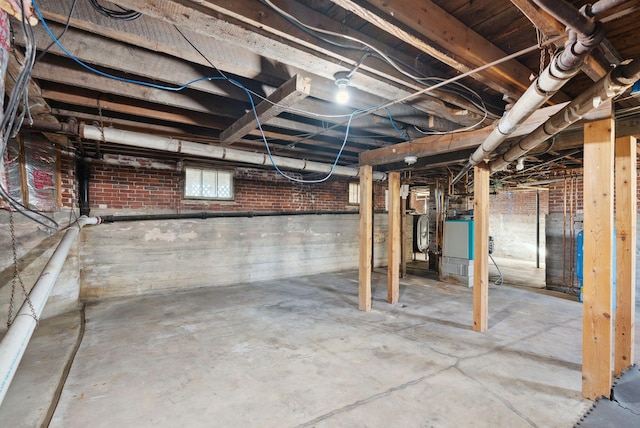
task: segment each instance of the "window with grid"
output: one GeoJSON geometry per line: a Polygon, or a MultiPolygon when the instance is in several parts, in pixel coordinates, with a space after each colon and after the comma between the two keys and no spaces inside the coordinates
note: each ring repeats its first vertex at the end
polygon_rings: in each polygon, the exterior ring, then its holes
{"type": "Polygon", "coordinates": [[[349,204],[359,204],[360,202],[360,185],[359,183],[351,182],[353,183],[349,183],[349,204]]]}
{"type": "Polygon", "coordinates": [[[234,172],[229,170],[211,169],[189,167],[185,167],[185,198],[204,199],[215,199],[230,200],[234,198],[233,180],[234,172]]]}

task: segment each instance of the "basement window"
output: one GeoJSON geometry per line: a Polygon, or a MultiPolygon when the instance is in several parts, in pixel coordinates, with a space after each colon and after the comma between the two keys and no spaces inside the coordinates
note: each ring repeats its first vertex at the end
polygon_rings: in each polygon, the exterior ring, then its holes
{"type": "Polygon", "coordinates": [[[234,195],[234,172],[229,170],[185,167],[185,198],[204,199],[232,200],[234,195]]]}
{"type": "Polygon", "coordinates": [[[349,183],[349,193],[348,200],[349,204],[359,204],[360,202],[360,185],[359,183],[351,182],[353,183],[349,183]]]}

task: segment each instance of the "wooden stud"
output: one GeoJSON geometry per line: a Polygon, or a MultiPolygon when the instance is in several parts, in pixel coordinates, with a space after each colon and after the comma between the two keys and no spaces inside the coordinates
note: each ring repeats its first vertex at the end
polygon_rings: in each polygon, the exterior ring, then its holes
{"type": "Polygon", "coordinates": [[[636,156],[637,152],[637,140],[633,137],[616,138],[615,153],[615,170],[616,244],[616,306],[615,331],[614,375],[618,376],[634,362],[635,287],[636,259],[636,224],[637,212],[636,208],[637,176],[636,156]]]}
{"type": "Polygon", "coordinates": [[[611,387],[611,373],[612,297],[611,287],[612,281],[613,217],[614,123],[612,118],[585,123],[584,128],[584,269],[583,292],[583,347],[582,370],[582,393],[584,397],[592,400],[602,396],[609,396],[611,387]]]}
{"type": "Polygon", "coordinates": [[[389,182],[388,203],[388,302],[391,303],[397,303],[399,296],[399,279],[400,257],[400,185],[400,172],[390,172],[388,178],[389,182]]]}
{"type": "Polygon", "coordinates": [[[373,173],[371,166],[362,166],[360,169],[360,214],[359,237],[360,243],[359,266],[359,309],[362,311],[371,311],[371,277],[373,233],[372,227],[373,225],[373,181],[372,177],[373,173]]]}
{"type": "Polygon", "coordinates": [[[488,326],[488,280],[489,266],[488,262],[489,218],[490,170],[488,164],[484,163],[474,167],[474,256],[473,325],[474,331],[483,332],[487,330],[488,326]]]}

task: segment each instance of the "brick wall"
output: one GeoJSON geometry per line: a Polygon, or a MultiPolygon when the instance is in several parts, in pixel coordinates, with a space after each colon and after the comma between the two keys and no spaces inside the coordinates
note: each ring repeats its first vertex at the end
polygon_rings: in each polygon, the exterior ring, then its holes
{"type": "MultiPolygon", "coordinates": [[[[517,191],[501,191],[498,193],[490,196],[490,213],[501,214],[511,214],[536,215],[536,192],[533,190],[519,190],[517,191]]],[[[539,193],[540,214],[543,215],[549,213],[549,192],[542,190],[539,193]]]]}
{"type": "Polygon", "coordinates": [[[549,184],[549,213],[555,213],[574,212],[582,212],[584,207],[583,200],[583,183],[582,174],[563,177],[561,177],[556,181],[549,184]]]}
{"type": "MultiPolygon", "coordinates": [[[[549,184],[549,213],[565,213],[565,200],[566,202],[566,211],[568,214],[571,210],[571,204],[573,201],[573,212],[582,213],[584,207],[583,200],[583,183],[582,170],[578,170],[572,175],[566,177],[559,177],[557,181],[549,184]]],[[[640,212],[640,169],[639,167],[638,180],[637,209],[640,212]]]]}
{"type": "Polygon", "coordinates": [[[60,165],[60,189],[59,193],[61,196],[61,202],[63,207],[72,207],[77,205],[78,197],[76,175],[75,157],[68,152],[62,152],[59,159],[60,165]]]}
{"type": "MultiPolygon", "coordinates": [[[[90,168],[90,208],[94,210],[116,210],[195,210],[218,211],[303,211],[358,210],[358,205],[348,204],[348,183],[356,180],[337,176],[321,184],[301,184],[290,181],[271,170],[263,170],[251,168],[235,168],[234,200],[225,201],[196,200],[183,198],[183,173],[176,163],[124,156],[105,156],[106,162],[92,162],[90,168]]],[[[75,181],[75,174],[69,159],[63,167],[63,204],[68,207],[71,201],[77,201],[76,185],[72,188],[71,183],[75,181]]],[[[384,209],[386,183],[374,183],[375,210],[384,209]]],[[[299,174],[291,174],[297,178],[304,178],[299,174]]]]}

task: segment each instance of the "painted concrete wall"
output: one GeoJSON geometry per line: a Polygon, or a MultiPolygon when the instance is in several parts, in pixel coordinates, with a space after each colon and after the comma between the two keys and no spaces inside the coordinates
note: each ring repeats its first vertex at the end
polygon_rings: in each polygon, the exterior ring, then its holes
{"type": "MultiPolygon", "coordinates": [[[[359,214],[325,215],[303,215],[267,217],[125,222],[118,222],[85,229],[81,237],[80,255],[81,273],[81,298],[91,299],[138,295],[274,279],[357,268],[359,248],[358,234],[359,214]]],[[[387,214],[375,214],[374,259],[377,266],[386,264],[387,214]]]]}
{"type": "MultiPolygon", "coordinates": [[[[23,283],[28,291],[32,288],[65,232],[52,232],[19,214],[14,213],[18,263],[20,273],[23,283]]],[[[45,307],[41,318],[45,318],[66,312],[77,307],[80,287],[78,249],[76,241],[67,259],[45,307]]],[[[8,211],[0,210],[0,243],[2,247],[0,254],[0,331],[6,328],[8,310],[14,272],[13,253],[12,254],[8,211]]],[[[18,282],[15,293],[14,315],[24,300],[24,295],[18,282]]],[[[54,217],[61,224],[68,220],[68,213],[61,212],[54,217]]]]}
{"type": "MultiPolygon", "coordinates": [[[[504,257],[535,262],[536,260],[536,218],[535,214],[507,214],[491,212],[489,220],[489,232],[494,240],[494,251],[493,255],[497,257],[504,257]]],[[[545,218],[542,214],[540,217],[540,261],[544,264],[545,244],[545,218]]]]}

